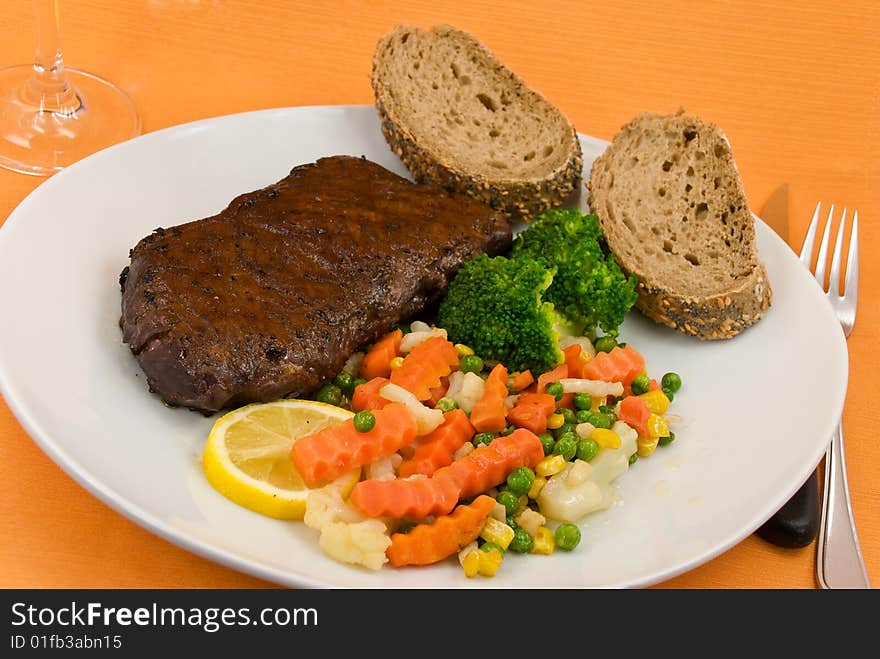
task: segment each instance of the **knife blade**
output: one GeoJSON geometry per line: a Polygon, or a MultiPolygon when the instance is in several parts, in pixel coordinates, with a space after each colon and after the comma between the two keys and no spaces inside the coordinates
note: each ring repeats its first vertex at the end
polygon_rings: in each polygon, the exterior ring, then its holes
{"type": "MultiPolygon", "coordinates": [[[[757,536],[777,546],[788,548],[798,548],[810,545],[817,537],[820,519],[818,480],[818,472],[814,471],[792,497],[757,530],[757,536]]],[[[785,182],[770,195],[758,215],[763,220],[798,253],[801,249],[790,244],[789,225],[789,185],[785,182]]]]}

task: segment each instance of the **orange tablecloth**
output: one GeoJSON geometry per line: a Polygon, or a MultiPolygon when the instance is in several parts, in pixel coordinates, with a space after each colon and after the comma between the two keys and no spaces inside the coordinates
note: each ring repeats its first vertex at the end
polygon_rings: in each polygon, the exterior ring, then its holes
{"type": "MultiPolygon", "coordinates": [[[[114,80],[135,98],[146,132],[205,117],[268,107],[372,102],[369,74],[375,40],[399,21],[424,26],[445,22],[470,30],[571,118],[579,131],[609,140],[620,125],[642,110],[675,111],[680,105],[722,126],[731,140],[752,209],[759,212],[775,192],[783,193],[792,244],[799,245],[817,199],[857,208],[861,214],[862,263],[859,319],[849,342],[851,377],[844,419],[850,484],[865,557],[873,583],[880,585],[880,444],[877,440],[880,352],[877,251],[880,247],[880,159],[880,6],[872,0],[840,2],[560,2],[411,0],[407,2],[188,0],[80,0],[61,3],[65,62],[114,80]]],[[[36,447],[5,405],[0,401],[0,587],[257,587],[269,584],[206,561],[156,537],[104,505],[80,487],[36,447]]],[[[780,550],[753,536],[707,564],[660,585],[678,588],[815,588],[815,545],[801,550],[780,550]]],[[[32,58],[34,25],[30,2],[0,0],[0,66],[24,63],[32,58]]],[[[0,222],[43,180],[0,170],[0,222]]],[[[749,433],[747,410],[732,410],[749,433]]],[[[46,382],[46,396],[64,396],[46,382]]],[[[797,382],[779,382],[780,387],[797,387],[797,382]]],[[[817,404],[805,390],[805,404],[817,404]]]]}

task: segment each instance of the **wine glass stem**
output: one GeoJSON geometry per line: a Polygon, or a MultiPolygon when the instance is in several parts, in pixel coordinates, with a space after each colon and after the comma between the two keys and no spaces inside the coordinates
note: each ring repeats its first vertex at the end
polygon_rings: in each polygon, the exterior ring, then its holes
{"type": "Polygon", "coordinates": [[[60,38],[60,21],[59,0],[34,0],[37,28],[37,39],[34,63],[34,74],[30,79],[24,91],[29,102],[44,112],[71,116],[81,108],[82,103],[64,71],[63,57],[60,38]]]}

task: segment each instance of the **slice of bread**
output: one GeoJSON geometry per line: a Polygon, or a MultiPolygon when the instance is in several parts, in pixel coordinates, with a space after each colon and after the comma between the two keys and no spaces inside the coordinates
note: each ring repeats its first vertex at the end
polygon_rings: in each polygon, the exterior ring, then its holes
{"type": "Polygon", "coordinates": [[[516,219],[529,220],[549,207],[559,206],[581,181],[583,161],[579,140],[571,122],[543,96],[530,88],[469,33],[444,25],[425,30],[401,24],[379,40],[373,61],[372,84],[384,137],[418,182],[430,182],[469,194],[516,219]]]}
{"type": "Polygon", "coordinates": [[[704,339],[731,338],[760,319],[771,302],[771,288],[756,250],[754,224],[727,138],[718,127],[681,113],[667,116],[644,113],[623,127],[606,150],[593,164],[588,184],[590,209],[598,216],[608,244],[624,270],[637,276],[639,297],[636,305],[647,317],[685,333],[704,339]]]}

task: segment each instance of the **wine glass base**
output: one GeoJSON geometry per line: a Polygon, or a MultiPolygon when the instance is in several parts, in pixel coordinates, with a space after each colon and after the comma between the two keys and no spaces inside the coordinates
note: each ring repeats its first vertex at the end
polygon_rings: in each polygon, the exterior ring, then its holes
{"type": "Polygon", "coordinates": [[[0,167],[31,175],[48,176],[97,151],[140,134],[140,119],[130,97],[110,82],[87,72],[69,68],[63,69],[80,101],[79,109],[68,114],[43,110],[26,100],[25,87],[34,72],[32,64],[0,69],[0,167]]]}

